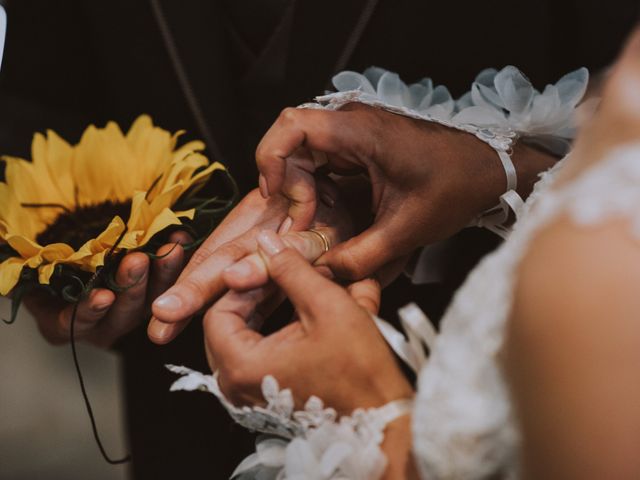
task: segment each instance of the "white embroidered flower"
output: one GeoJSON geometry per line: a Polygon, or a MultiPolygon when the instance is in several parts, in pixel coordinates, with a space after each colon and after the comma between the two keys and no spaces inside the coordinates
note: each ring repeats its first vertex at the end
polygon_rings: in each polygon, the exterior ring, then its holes
{"type": "Polygon", "coordinates": [[[445,86],[434,87],[431,79],[426,78],[416,84],[406,85],[397,74],[377,67],[371,67],[361,74],[350,71],[341,72],[334,77],[333,82],[337,92],[318,97],[315,104],[304,104],[303,108],[323,108],[337,110],[350,103],[361,103],[417,119],[430,121],[471,133],[497,150],[509,151],[516,138],[521,137],[558,155],[566,154],[575,135],[577,119],[588,119],[598,103],[596,99],[587,101],[578,106],[585,92],[588,81],[588,71],[584,67],[564,76],[554,85],[547,85],[542,92],[535,89],[523,73],[515,67],[508,66],[500,70],[486,69],[477,76],[470,90],[454,102],[445,86]]]}
{"type": "Polygon", "coordinates": [[[221,402],[235,421],[251,430],[269,434],[259,436],[256,442],[256,452],[241,462],[231,477],[237,480],[259,479],[264,480],[375,480],[383,474],[388,462],[380,447],[387,424],[410,410],[411,400],[399,400],[378,408],[355,410],[351,416],[344,416],[339,419],[335,410],[326,407],[320,398],[313,396],[309,398],[303,411],[294,411],[293,397],[289,389],[281,389],[274,376],[264,376],[262,383],[262,393],[268,404],[264,407],[236,407],[228,401],[220,390],[216,375],[205,375],[185,367],[166,365],[172,372],[182,375],[171,387],[171,391],[182,390],[204,390],[214,394],[221,402]]]}
{"type": "Polygon", "coordinates": [[[309,430],[304,436],[298,437],[289,442],[277,438],[262,436],[257,439],[255,453],[245,459],[237,468],[231,478],[238,480],[254,478],[259,474],[261,479],[304,480],[374,480],[381,477],[386,467],[386,458],[376,442],[357,433],[351,426],[341,423],[328,422],[318,428],[309,430]]]}
{"type": "Polygon", "coordinates": [[[353,71],[344,71],[333,77],[333,84],[338,92],[360,91],[362,97],[380,101],[390,106],[410,109],[420,114],[442,119],[449,119],[454,111],[455,103],[446,87],[440,85],[434,88],[431,78],[424,78],[420,82],[408,85],[401,80],[398,74],[376,67],[370,67],[361,74],[353,71]]]}
{"type": "Polygon", "coordinates": [[[483,70],[476,78],[469,93],[460,98],[457,103],[458,112],[452,119],[453,124],[472,125],[482,128],[495,128],[528,136],[552,136],[562,138],[572,138],[575,133],[574,115],[576,107],[585,93],[589,77],[587,68],[579,69],[564,76],[554,85],[547,85],[542,93],[533,88],[532,84],[520,70],[513,66],[507,66],[501,70],[491,69],[483,70]]]}

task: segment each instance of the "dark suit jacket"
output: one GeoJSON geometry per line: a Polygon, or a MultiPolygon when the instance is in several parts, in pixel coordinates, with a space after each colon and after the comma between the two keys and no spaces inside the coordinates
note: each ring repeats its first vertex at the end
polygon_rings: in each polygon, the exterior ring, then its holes
{"type": "MultiPolygon", "coordinates": [[[[200,135],[181,91],[147,0],[84,1],[80,0],[12,0],[8,4],[9,22],[7,49],[0,82],[0,151],[27,156],[32,132],[52,128],[75,141],[86,124],[116,120],[126,127],[139,113],[150,113],[159,125],[171,130],[186,129],[194,138],[200,135]]],[[[636,0],[566,0],[457,2],[417,0],[381,0],[347,66],[359,71],[373,64],[400,72],[405,80],[412,81],[427,75],[450,88],[455,96],[467,90],[476,73],[486,67],[513,64],[521,68],[540,88],[568,71],[584,65],[596,71],[611,63],[637,16],[636,0]]],[[[254,94],[264,99],[254,131],[246,133],[251,95],[239,96],[233,76],[225,16],[216,0],[162,0],[163,7],[196,95],[226,162],[245,193],[255,185],[256,171],[251,155],[259,136],[283,107],[302,103],[323,92],[366,1],[362,0],[297,0],[283,77],[275,89],[256,89],[254,94]]],[[[136,478],[225,478],[250,449],[253,439],[231,423],[212,396],[167,392],[173,378],[162,368],[166,362],[206,369],[200,324],[196,322],[170,346],[158,347],[147,341],[143,328],[122,340],[128,423],[136,478]]],[[[459,237],[460,250],[444,284],[425,291],[401,283],[385,295],[387,317],[399,304],[417,295],[431,300],[425,307],[437,318],[480,253],[469,247],[468,231],[459,237]]],[[[490,236],[480,235],[485,249],[496,243],[490,236]]]]}

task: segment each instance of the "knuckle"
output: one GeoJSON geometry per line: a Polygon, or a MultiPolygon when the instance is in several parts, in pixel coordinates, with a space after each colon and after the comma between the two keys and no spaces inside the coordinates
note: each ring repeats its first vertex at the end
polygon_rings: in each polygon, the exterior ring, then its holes
{"type": "Polygon", "coordinates": [[[268,148],[264,145],[263,141],[257,146],[255,154],[258,165],[261,165],[268,155],[268,148]]]}
{"type": "Polygon", "coordinates": [[[280,114],[278,119],[281,123],[286,124],[291,124],[297,122],[301,110],[291,107],[286,107],[288,108],[283,109],[280,114]]]}
{"type": "Polygon", "coordinates": [[[365,267],[359,259],[350,250],[345,250],[338,260],[339,270],[343,276],[350,280],[359,280],[366,276],[367,272],[365,267]]]}
{"type": "Polygon", "coordinates": [[[189,265],[193,266],[197,266],[204,262],[204,261],[211,256],[212,252],[207,246],[203,245],[194,253],[189,263],[189,265]]]}
{"type": "Polygon", "coordinates": [[[208,290],[204,282],[199,278],[192,275],[181,281],[181,287],[185,289],[186,291],[191,292],[194,298],[203,298],[208,295],[208,290]]]}
{"type": "Polygon", "coordinates": [[[225,244],[220,247],[220,253],[223,257],[227,257],[234,261],[241,258],[247,254],[247,250],[241,245],[234,241],[232,241],[225,244]]]}
{"type": "Polygon", "coordinates": [[[264,204],[264,200],[262,197],[258,188],[255,189],[248,193],[239,204],[246,208],[252,209],[264,204]]]}
{"type": "Polygon", "coordinates": [[[137,304],[145,301],[146,295],[146,285],[132,285],[125,290],[122,294],[128,304],[137,304]]]}

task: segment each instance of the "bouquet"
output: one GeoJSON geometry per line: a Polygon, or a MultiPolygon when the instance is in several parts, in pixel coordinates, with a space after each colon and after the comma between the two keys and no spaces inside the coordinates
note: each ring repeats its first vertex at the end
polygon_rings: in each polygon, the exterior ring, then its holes
{"type": "Polygon", "coordinates": [[[51,131],[33,136],[31,161],[4,156],[6,182],[0,182],[0,295],[12,295],[11,323],[14,321],[23,296],[34,289],[44,289],[68,302],[77,302],[94,287],[109,288],[116,291],[127,287],[116,285],[114,277],[119,261],[127,252],[142,251],[151,256],[176,228],[186,230],[195,241],[185,249],[193,248],[203,240],[232,207],[237,197],[237,187],[223,165],[208,160],[203,153],[205,143],[195,140],[178,147],[178,140],[183,131],[172,134],[154,125],[150,117],[143,115],[136,120],[126,134],[112,121],[105,128],[87,127],[77,145],[71,145],[51,131]]]}

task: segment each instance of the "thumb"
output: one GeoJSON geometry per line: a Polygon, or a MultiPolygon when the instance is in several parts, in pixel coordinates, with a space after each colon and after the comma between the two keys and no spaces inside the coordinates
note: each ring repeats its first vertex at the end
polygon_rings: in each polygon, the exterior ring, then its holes
{"type": "Polygon", "coordinates": [[[284,292],[290,299],[301,315],[303,322],[320,320],[325,317],[330,318],[335,311],[340,311],[342,306],[351,300],[347,292],[321,274],[299,253],[291,248],[286,248],[281,238],[274,232],[265,230],[257,236],[260,252],[263,256],[271,278],[284,292]]]}
{"type": "Polygon", "coordinates": [[[267,298],[269,292],[265,289],[258,289],[246,292],[229,291],[205,313],[203,324],[205,339],[205,344],[210,355],[217,363],[235,363],[262,339],[261,335],[249,327],[248,322],[258,305],[267,298]]]}
{"type": "Polygon", "coordinates": [[[360,234],[332,248],[316,262],[316,265],[327,265],[336,277],[354,280],[360,280],[375,273],[382,267],[398,257],[404,254],[393,241],[396,236],[390,226],[384,225],[388,222],[377,222],[360,234]]]}

